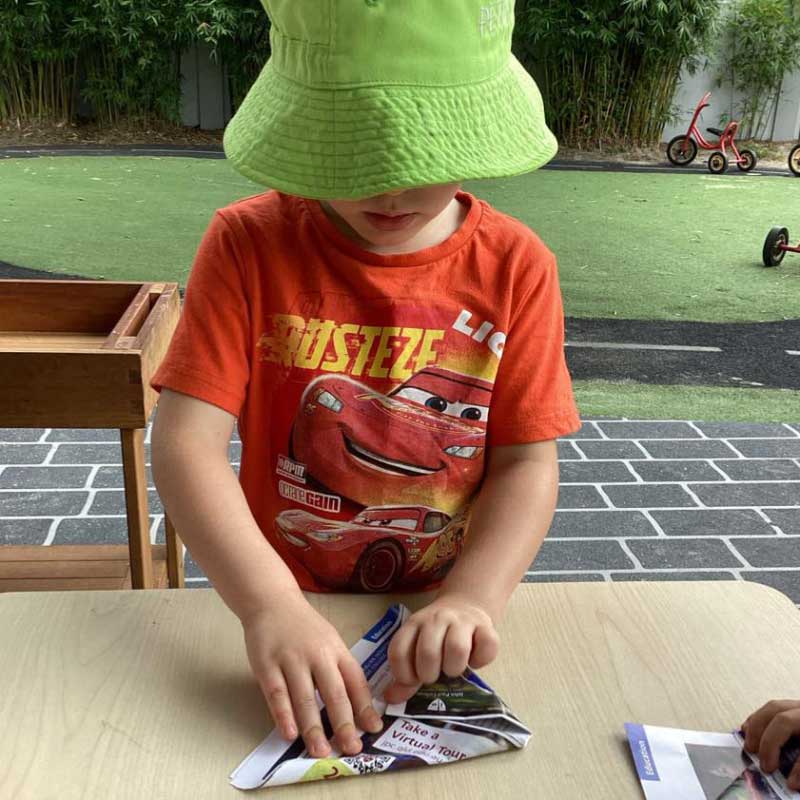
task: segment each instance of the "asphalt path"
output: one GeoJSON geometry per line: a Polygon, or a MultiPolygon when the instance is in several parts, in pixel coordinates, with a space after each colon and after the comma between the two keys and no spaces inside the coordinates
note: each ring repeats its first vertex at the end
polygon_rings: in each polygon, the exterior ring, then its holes
{"type": "MultiPolygon", "coordinates": [[[[0,147],[0,158],[35,158],[41,156],[130,156],[153,157],[183,157],[221,159],[225,157],[221,145],[156,145],[148,144],[120,146],[82,145],[41,146],[23,145],[0,147]]],[[[576,160],[556,159],[547,164],[543,169],[569,171],[604,171],[634,173],[669,174],[700,173],[709,175],[702,152],[689,167],[675,167],[668,163],[638,163],[598,160],[576,160]]],[[[787,166],[779,167],[768,166],[758,167],[748,174],[731,165],[725,175],[743,177],[754,176],[794,178],[787,166]]]]}

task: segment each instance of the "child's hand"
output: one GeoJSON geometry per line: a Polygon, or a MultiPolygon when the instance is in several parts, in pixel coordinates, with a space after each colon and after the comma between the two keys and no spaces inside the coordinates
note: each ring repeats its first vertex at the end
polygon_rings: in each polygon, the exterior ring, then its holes
{"type": "Polygon", "coordinates": [[[412,696],[421,685],[435,682],[442,672],[451,677],[459,676],[468,665],[477,669],[493,661],[499,649],[499,640],[491,617],[484,609],[465,598],[442,594],[426,607],[412,615],[394,636],[389,648],[389,660],[394,680],[385,693],[385,699],[391,703],[402,702],[412,696]]]}
{"type": "Polygon", "coordinates": [[[372,705],[371,693],[361,667],[353,657],[332,625],[313,609],[299,591],[283,599],[268,609],[243,620],[244,633],[249,661],[263,693],[276,726],[286,740],[293,740],[301,733],[309,753],[315,757],[327,757],[331,751],[323,729],[315,694],[315,686],[322,696],[337,743],[343,754],[354,755],[361,751],[361,742],[356,733],[354,722],[364,731],[379,732],[383,724],[372,705]]]}
{"type": "MultiPolygon", "coordinates": [[[[800,700],[774,700],[765,705],[748,717],[742,726],[745,736],[745,749],[749,752],[758,754],[761,766],[765,772],[770,773],[778,769],[780,749],[791,736],[800,734],[800,700]]],[[[787,780],[788,787],[793,790],[800,790],[800,759],[795,764],[787,780]]]]}

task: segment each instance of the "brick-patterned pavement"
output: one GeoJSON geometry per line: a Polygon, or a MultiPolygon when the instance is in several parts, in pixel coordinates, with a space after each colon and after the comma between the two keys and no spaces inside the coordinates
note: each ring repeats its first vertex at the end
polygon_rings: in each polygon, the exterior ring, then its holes
{"type": "MultiPolygon", "coordinates": [[[[548,538],[524,579],[528,581],[585,580],[685,580],[689,579],[752,580],[774,586],[800,605],[800,423],[753,424],[589,419],[578,433],[559,442],[561,489],[557,513],[548,538]]],[[[120,448],[117,431],[42,429],[0,429],[0,544],[125,543],[126,537],[120,448]]],[[[152,539],[163,540],[163,511],[155,490],[151,488],[152,539]]],[[[190,586],[208,586],[208,582],[189,556],[186,575],[190,586]]],[[[231,463],[238,468],[241,444],[235,435],[230,448],[231,463]]]]}

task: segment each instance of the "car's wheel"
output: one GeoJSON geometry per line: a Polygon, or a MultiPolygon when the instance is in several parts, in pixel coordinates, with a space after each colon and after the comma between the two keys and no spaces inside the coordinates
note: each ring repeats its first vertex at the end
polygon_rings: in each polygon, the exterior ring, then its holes
{"type": "Polygon", "coordinates": [[[391,588],[401,573],[404,559],[402,548],[394,541],[386,539],[374,543],[367,548],[358,560],[353,576],[353,581],[355,588],[367,592],[385,592],[391,588]]]}
{"type": "Polygon", "coordinates": [[[742,149],[740,153],[741,160],[737,162],[737,165],[740,170],[744,172],[748,172],[755,168],[757,164],[757,157],[754,151],[747,149],[742,149]]]}
{"type": "Polygon", "coordinates": [[[691,163],[696,157],[698,148],[696,142],[692,138],[685,135],[680,135],[673,138],[669,143],[667,147],[667,156],[670,162],[676,166],[685,166],[691,163]]]}
{"type": "Polygon", "coordinates": [[[783,227],[773,227],[768,234],[765,240],[762,253],[763,262],[766,267],[774,267],[779,265],[787,252],[781,246],[789,243],[789,233],[787,228],[783,227]]]}
{"type": "Polygon", "coordinates": [[[800,177],[800,144],[798,144],[789,152],[788,163],[790,169],[794,175],[800,177]]]}
{"type": "Polygon", "coordinates": [[[714,174],[722,174],[727,170],[728,164],[728,158],[720,151],[714,151],[709,158],[707,166],[709,171],[714,174]]]}

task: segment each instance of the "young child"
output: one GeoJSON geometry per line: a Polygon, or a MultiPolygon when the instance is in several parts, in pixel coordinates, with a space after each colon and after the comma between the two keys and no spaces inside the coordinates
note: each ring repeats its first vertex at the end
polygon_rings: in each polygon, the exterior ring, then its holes
{"type": "Polygon", "coordinates": [[[580,427],[563,352],[563,315],[555,258],[527,227],[459,189],[461,180],[515,175],[544,165],[556,152],[535,84],[510,53],[514,0],[328,0],[270,0],[272,56],[226,131],[225,152],[237,170],[274,190],[241,200],[215,213],[196,256],[178,331],[152,385],[163,392],[153,433],[153,473],[164,504],[195,558],[243,626],[249,660],[277,727],[287,739],[302,735],[312,756],[330,753],[315,700],[315,687],[325,701],[338,746],[348,755],[360,751],[356,729],[381,729],[362,671],[332,626],[310,607],[301,591],[439,591],[398,633],[389,654],[394,680],[386,698],[399,702],[425,683],[491,662],[498,652],[497,624],[509,596],[534,558],[553,518],[558,482],[556,438],[580,427]],[[238,481],[226,454],[236,418],[243,445],[238,481]]]}
{"type": "MultiPolygon", "coordinates": [[[[780,750],[792,736],[800,736],[800,700],[775,700],[766,704],[749,716],[742,726],[745,736],[745,750],[758,755],[761,766],[764,771],[770,773],[778,769],[780,750]]],[[[795,791],[800,791],[800,758],[794,764],[787,778],[787,787],[795,791]]]]}

